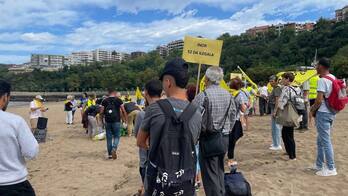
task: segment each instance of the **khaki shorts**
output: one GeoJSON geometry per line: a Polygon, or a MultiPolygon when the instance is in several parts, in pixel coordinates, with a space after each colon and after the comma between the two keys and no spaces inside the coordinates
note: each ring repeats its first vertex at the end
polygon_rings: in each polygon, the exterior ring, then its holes
{"type": "Polygon", "coordinates": [[[36,129],[37,128],[38,118],[33,118],[35,119],[30,119],[30,125],[32,130],[36,129]]]}

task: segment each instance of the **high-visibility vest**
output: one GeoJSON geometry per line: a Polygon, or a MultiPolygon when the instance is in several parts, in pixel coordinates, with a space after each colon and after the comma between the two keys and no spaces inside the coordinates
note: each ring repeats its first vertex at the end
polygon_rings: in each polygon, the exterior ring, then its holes
{"type": "Polygon", "coordinates": [[[273,88],[271,84],[269,82],[267,85],[267,90],[269,94],[273,91],[273,88]]]}
{"type": "Polygon", "coordinates": [[[314,76],[316,77],[312,77],[309,81],[310,88],[309,93],[309,97],[307,98],[311,99],[309,100],[316,99],[317,95],[317,88],[318,84],[319,76],[314,76]]]}

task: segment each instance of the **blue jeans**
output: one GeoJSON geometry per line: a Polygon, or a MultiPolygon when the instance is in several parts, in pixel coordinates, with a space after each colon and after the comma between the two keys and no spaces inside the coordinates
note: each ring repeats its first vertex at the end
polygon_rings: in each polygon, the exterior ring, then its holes
{"type": "Polygon", "coordinates": [[[120,137],[120,122],[117,122],[113,123],[106,123],[106,132],[107,148],[109,157],[112,154],[112,150],[115,149],[116,151],[119,143],[120,137]]]}
{"type": "MultiPolygon", "coordinates": [[[[281,134],[282,126],[276,123],[276,121],[274,117],[273,116],[271,117],[272,131],[272,143],[274,147],[282,146],[281,145],[281,134]]],[[[273,115],[274,110],[274,106],[272,107],[271,105],[271,112],[273,115]]]]}
{"type": "Polygon", "coordinates": [[[316,165],[318,168],[322,168],[326,158],[327,168],[331,170],[335,169],[334,156],[334,154],[330,136],[331,132],[331,127],[332,127],[335,116],[334,114],[322,112],[317,112],[316,117],[317,137],[317,156],[316,165]]]}

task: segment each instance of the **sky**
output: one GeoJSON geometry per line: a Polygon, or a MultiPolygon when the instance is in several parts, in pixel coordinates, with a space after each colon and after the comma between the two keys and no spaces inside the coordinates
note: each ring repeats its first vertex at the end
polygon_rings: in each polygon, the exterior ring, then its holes
{"type": "Polygon", "coordinates": [[[0,63],[11,63],[16,64],[29,62],[31,53],[50,54],[59,54],[66,55],[74,51],[83,51],[97,49],[115,50],[121,52],[144,51],[146,52],[155,49],[157,45],[162,45],[174,40],[183,39],[185,35],[200,36],[214,39],[225,32],[234,35],[242,34],[247,29],[255,26],[288,22],[314,22],[321,17],[328,18],[334,18],[335,10],[348,5],[348,0],[0,0],[0,63]]]}

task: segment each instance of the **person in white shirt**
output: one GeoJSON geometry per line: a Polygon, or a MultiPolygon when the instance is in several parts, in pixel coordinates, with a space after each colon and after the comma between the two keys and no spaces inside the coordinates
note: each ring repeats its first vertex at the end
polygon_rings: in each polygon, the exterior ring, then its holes
{"type": "Polygon", "coordinates": [[[260,116],[262,116],[266,113],[267,109],[268,90],[266,85],[264,84],[266,83],[261,83],[260,88],[258,89],[259,91],[257,96],[259,97],[259,106],[260,116]]]}
{"type": "Polygon", "coordinates": [[[7,107],[10,99],[10,92],[11,88],[10,84],[4,81],[0,81],[0,195],[9,196],[35,196],[35,192],[31,185],[27,179],[28,171],[27,171],[25,159],[32,159],[36,157],[39,151],[39,146],[30,129],[25,121],[22,117],[6,112],[7,107]]]}
{"type": "Polygon", "coordinates": [[[315,164],[313,167],[314,170],[317,170],[316,175],[321,176],[333,176],[337,175],[334,159],[334,153],[331,140],[331,129],[333,125],[335,117],[335,113],[331,111],[327,104],[325,100],[329,97],[332,91],[332,82],[328,79],[323,77],[327,76],[333,79],[337,79],[334,75],[330,74],[330,62],[328,58],[323,58],[319,60],[316,69],[321,78],[318,80],[317,93],[317,97],[314,104],[311,108],[311,115],[316,118],[317,136],[317,159],[315,164]]]}
{"type": "Polygon", "coordinates": [[[43,106],[43,102],[44,100],[41,95],[37,95],[31,103],[30,101],[30,123],[32,131],[37,128],[38,119],[39,117],[43,117],[43,113],[47,111],[48,109],[43,106]]]}

